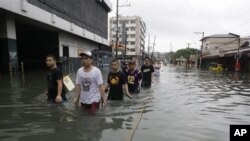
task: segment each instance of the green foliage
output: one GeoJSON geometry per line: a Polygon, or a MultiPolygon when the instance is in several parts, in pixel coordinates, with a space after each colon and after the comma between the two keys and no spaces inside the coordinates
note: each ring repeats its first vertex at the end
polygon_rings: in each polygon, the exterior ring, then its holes
{"type": "Polygon", "coordinates": [[[187,48],[185,49],[181,49],[176,51],[176,53],[175,53],[173,58],[180,58],[182,55],[182,57],[187,59],[188,57],[189,59],[190,55],[194,55],[198,53],[199,50],[197,49],[191,48],[187,48]]]}

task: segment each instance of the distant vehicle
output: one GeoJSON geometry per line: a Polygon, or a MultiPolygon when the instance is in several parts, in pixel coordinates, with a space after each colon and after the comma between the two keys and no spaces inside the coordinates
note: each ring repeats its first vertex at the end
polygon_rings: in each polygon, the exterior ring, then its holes
{"type": "Polygon", "coordinates": [[[216,72],[220,72],[224,70],[222,66],[222,64],[215,63],[211,63],[211,66],[209,68],[210,71],[216,72]]]}

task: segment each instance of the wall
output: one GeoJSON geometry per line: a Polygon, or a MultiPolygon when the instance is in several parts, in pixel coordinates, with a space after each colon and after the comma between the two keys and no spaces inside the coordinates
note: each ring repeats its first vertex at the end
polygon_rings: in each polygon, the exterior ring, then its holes
{"type": "Polygon", "coordinates": [[[91,51],[95,49],[98,49],[98,44],[90,41],[79,38],[71,34],[69,34],[65,32],[60,32],[59,35],[59,55],[62,56],[63,56],[63,52],[62,50],[63,46],[68,46],[69,48],[69,57],[76,58],[79,56],[79,50],[87,50],[91,51]]]}
{"type": "Polygon", "coordinates": [[[107,39],[108,31],[107,33],[108,27],[108,12],[100,3],[95,0],[28,0],[30,3],[49,12],[54,14],[68,21],[75,23],[75,24],[96,34],[107,39]]]}

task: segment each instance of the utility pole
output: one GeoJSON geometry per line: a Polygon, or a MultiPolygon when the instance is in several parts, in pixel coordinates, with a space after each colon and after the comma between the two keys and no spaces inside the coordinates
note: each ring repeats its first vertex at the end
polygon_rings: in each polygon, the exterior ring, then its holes
{"type": "Polygon", "coordinates": [[[171,41],[170,44],[170,52],[173,52],[173,46],[171,41]]]}
{"type": "Polygon", "coordinates": [[[239,52],[240,46],[240,36],[238,36],[238,45],[237,58],[235,66],[235,71],[238,72],[240,71],[240,64],[239,60],[240,56],[239,52]]]}
{"type": "Polygon", "coordinates": [[[151,58],[152,60],[154,56],[153,55],[155,46],[156,34],[154,37],[153,47],[152,52],[151,58]]]}
{"type": "Polygon", "coordinates": [[[189,48],[191,44],[192,43],[187,43],[187,48],[189,48]]]}
{"type": "Polygon", "coordinates": [[[127,46],[127,32],[126,30],[125,37],[125,57],[126,59],[127,46]]]}
{"type": "Polygon", "coordinates": [[[150,53],[150,35],[149,33],[148,42],[148,57],[150,53]]]}
{"type": "Polygon", "coordinates": [[[189,55],[190,51],[189,53],[189,47],[191,44],[192,43],[187,43],[187,47],[186,52],[187,50],[188,55],[186,59],[186,68],[189,69],[190,65],[190,53],[189,55]]]}
{"type": "Polygon", "coordinates": [[[117,0],[117,4],[116,13],[116,46],[115,44],[116,49],[116,53],[115,58],[118,58],[118,12],[119,0],[117,0]]]}
{"type": "Polygon", "coordinates": [[[240,35],[239,35],[232,33],[228,33],[231,35],[235,36],[238,40],[238,44],[237,53],[235,66],[235,70],[236,72],[240,71],[240,61],[239,63],[240,56],[239,52],[240,48],[240,35]]]}
{"type": "Polygon", "coordinates": [[[118,58],[118,38],[119,40],[118,35],[118,18],[119,14],[118,16],[119,11],[119,7],[121,7],[130,6],[130,3],[126,5],[121,5],[119,6],[119,0],[117,0],[117,1],[116,5],[117,3],[116,8],[116,46],[115,44],[116,49],[116,53],[115,58],[118,58]]]}
{"type": "Polygon", "coordinates": [[[201,43],[202,41],[200,51],[200,55],[199,59],[200,59],[199,69],[201,69],[202,61],[202,51],[204,43],[203,44],[204,40],[203,42],[204,36],[204,32],[193,32],[196,34],[202,34],[202,36],[201,43]]]}

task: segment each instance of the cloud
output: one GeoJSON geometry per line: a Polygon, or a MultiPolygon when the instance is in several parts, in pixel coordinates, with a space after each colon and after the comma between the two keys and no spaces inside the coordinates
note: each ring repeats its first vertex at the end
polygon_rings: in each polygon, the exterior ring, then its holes
{"type": "MultiPolygon", "coordinates": [[[[161,51],[169,51],[171,48],[170,44],[172,43],[174,51],[186,47],[188,43],[192,43],[191,47],[198,48],[200,47],[200,43],[201,35],[194,34],[194,32],[205,32],[205,35],[218,34],[226,34],[230,32],[238,34],[244,36],[250,35],[250,27],[248,24],[250,21],[250,16],[249,18],[250,11],[247,6],[250,2],[249,0],[119,0],[120,4],[126,4],[127,1],[131,3],[131,6],[125,7],[120,8],[120,14],[126,16],[132,16],[134,15],[141,16],[145,22],[147,26],[147,30],[151,35],[151,42],[153,39],[153,35],[156,35],[156,50],[161,51]]],[[[110,0],[113,4],[113,11],[109,14],[114,17],[116,9],[116,0],[110,0]]]]}

